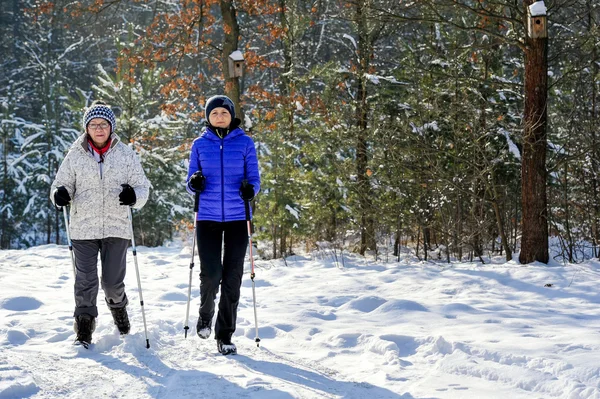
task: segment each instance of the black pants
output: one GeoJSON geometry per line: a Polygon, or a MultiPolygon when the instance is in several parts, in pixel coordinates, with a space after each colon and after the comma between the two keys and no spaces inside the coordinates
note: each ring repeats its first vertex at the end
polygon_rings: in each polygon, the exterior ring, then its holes
{"type": "Polygon", "coordinates": [[[98,253],[100,253],[102,268],[102,278],[101,282],[108,308],[120,308],[126,306],[128,302],[125,292],[126,258],[127,250],[130,241],[126,239],[113,237],[103,239],[89,240],[72,240],[73,249],[75,257],[76,271],[74,290],[75,294],[75,309],[74,316],[85,313],[89,314],[94,317],[98,317],[98,310],[96,304],[96,300],[99,288],[97,264],[98,253]]]}
{"type": "Polygon", "coordinates": [[[243,221],[222,222],[204,221],[197,221],[197,233],[198,251],[200,259],[200,293],[201,297],[200,318],[207,321],[212,320],[215,309],[215,300],[221,284],[221,295],[219,303],[219,308],[215,325],[215,339],[229,339],[235,331],[237,315],[244,264],[244,260],[248,243],[247,222],[243,221]],[[224,254],[220,253],[224,242],[224,254]]]}

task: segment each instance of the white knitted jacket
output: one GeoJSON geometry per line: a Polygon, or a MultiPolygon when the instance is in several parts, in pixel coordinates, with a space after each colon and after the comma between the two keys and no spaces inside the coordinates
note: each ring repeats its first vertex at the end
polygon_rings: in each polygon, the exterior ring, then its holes
{"type": "Polygon", "coordinates": [[[103,169],[101,178],[99,164],[88,149],[87,134],[84,133],[74,142],[59,169],[50,191],[51,199],[54,203],[53,192],[57,187],[65,186],[72,200],[70,210],[70,233],[71,239],[100,239],[110,237],[131,238],[130,224],[128,218],[128,207],[119,204],[119,195],[122,190],[121,184],[128,184],[133,187],[136,194],[136,202],[133,207],[138,209],[144,206],[148,198],[151,184],[146,177],[136,153],[121,141],[115,133],[111,134],[112,142],[110,148],[104,155],[103,169]]]}

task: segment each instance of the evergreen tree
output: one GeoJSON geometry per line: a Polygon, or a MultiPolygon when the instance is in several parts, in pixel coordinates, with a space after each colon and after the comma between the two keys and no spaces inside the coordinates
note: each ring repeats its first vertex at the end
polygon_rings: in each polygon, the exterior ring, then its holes
{"type": "Polygon", "coordinates": [[[124,78],[124,73],[110,74],[102,66],[97,65],[99,84],[93,87],[96,96],[103,99],[118,111],[117,134],[124,143],[132,146],[140,156],[143,167],[152,187],[148,203],[134,216],[136,240],[139,244],[150,246],[162,245],[166,240],[172,239],[181,221],[189,211],[189,197],[185,191],[184,183],[186,172],[183,162],[187,157],[185,135],[186,124],[183,118],[176,120],[165,115],[161,110],[157,95],[160,70],[142,70],[134,82],[124,78]]]}

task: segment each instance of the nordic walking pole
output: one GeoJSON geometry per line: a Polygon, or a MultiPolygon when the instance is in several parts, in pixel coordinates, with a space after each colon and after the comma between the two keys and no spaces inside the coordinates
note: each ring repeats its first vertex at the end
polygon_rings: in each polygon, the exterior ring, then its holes
{"type": "Polygon", "coordinates": [[[199,192],[195,192],[194,215],[194,225],[193,236],[192,255],[190,264],[189,269],[190,267],[189,282],[188,295],[186,315],[186,319],[184,328],[185,332],[185,338],[187,338],[189,328],[188,324],[189,318],[189,312],[191,299],[192,281],[194,262],[196,242],[196,229],[198,212],[199,206],[199,199],[200,197],[199,192]]]}
{"type": "Polygon", "coordinates": [[[143,322],[146,341],[146,348],[150,348],[150,345],[148,337],[146,321],[144,308],[144,304],[140,277],[137,259],[137,253],[135,244],[134,235],[132,215],[131,207],[129,205],[128,210],[128,217],[130,222],[131,240],[135,267],[140,298],[140,302],[142,313],[143,322]]]}
{"type": "MultiPolygon", "coordinates": [[[[258,333],[258,328],[257,315],[256,304],[255,283],[254,279],[255,277],[254,266],[254,262],[252,250],[252,225],[250,217],[250,209],[248,200],[244,200],[248,234],[249,244],[249,254],[251,266],[251,275],[252,285],[253,301],[255,324],[255,335],[256,333],[255,341],[258,348],[260,341],[258,333]]],[[[245,178],[242,183],[245,188],[248,183],[245,178]]]]}
{"type": "Polygon", "coordinates": [[[72,243],[70,237],[69,223],[68,219],[66,205],[61,208],[63,209],[63,213],[64,219],[67,238],[72,264],[74,279],[76,275],[76,270],[75,261],[72,243]]]}

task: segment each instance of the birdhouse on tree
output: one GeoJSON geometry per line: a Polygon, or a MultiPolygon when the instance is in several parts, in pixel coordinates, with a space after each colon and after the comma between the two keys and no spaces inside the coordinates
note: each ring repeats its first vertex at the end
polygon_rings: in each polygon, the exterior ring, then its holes
{"type": "Polygon", "coordinates": [[[229,74],[230,78],[241,77],[243,73],[243,69],[244,59],[243,55],[238,49],[230,54],[228,58],[229,64],[229,74]]]}
{"type": "Polygon", "coordinates": [[[528,15],[528,36],[533,39],[546,38],[548,37],[547,28],[547,16],[546,14],[547,10],[544,1],[537,1],[529,6],[527,11],[528,15]]]}

